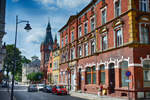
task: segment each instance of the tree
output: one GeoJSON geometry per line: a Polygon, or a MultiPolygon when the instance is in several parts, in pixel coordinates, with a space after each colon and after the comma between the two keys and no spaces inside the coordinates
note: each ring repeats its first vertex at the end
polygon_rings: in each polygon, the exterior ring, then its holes
{"type": "Polygon", "coordinates": [[[29,60],[24,56],[21,55],[21,51],[17,48],[14,47],[14,45],[7,45],[6,48],[6,56],[4,60],[4,64],[3,71],[4,69],[8,72],[6,73],[11,72],[11,74],[14,66],[14,56],[16,58],[16,62],[15,75],[15,80],[20,81],[21,81],[22,73],[22,64],[24,63],[28,63],[31,61],[29,60]],[[15,50],[16,48],[15,52],[16,51],[14,54],[14,48],[15,50]]]}
{"type": "Polygon", "coordinates": [[[27,75],[27,79],[31,81],[29,82],[38,82],[43,78],[44,74],[41,72],[33,72],[27,75]]]}

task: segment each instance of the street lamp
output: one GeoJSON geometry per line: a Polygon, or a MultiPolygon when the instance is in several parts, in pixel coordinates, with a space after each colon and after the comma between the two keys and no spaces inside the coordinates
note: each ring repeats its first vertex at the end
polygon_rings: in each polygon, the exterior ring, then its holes
{"type": "Polygon", "coordinates": [[[11,100],[13,100],[14,92],[14,76],[16,65],[16,55],[15,57],[16,53],[16,48],[17,38],[17,34],[18,24],[23,23],[23,22],[27,23],[24,29],[28,31],[32,29],[30,26],[29,21],[24,20],[20,20],[19,22],[18,17],[17,15],[16,18],[16,26],[15,39],[14,52],[14,64],[12,72],[12,82],[11,95],[11,100]]]}

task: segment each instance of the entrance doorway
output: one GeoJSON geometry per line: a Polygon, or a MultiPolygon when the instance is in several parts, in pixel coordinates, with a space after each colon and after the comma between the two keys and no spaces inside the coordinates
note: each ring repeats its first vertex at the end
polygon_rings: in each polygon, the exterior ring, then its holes
{"type": "Polygon", "coordinates": [[[109,91],[110,94],[115,92],[115,72],[114,63],[110,63],[112,64],[109,64],[109,90],[110,92],[109,91]]]}
{"type": "Polygon", "coordinates": [[[81,90],[81,77],[82,73],[81,72],[81,67],[79,70],[79,90],[81,90]]]}

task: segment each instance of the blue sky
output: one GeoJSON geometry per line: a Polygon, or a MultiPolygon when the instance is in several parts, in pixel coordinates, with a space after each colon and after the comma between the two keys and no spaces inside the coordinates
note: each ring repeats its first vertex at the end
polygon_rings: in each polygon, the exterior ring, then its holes
{"type": "Polygon", "coordinates": [[[40,45],[43,40],[45,36],[46,27],[48,22],[48,18],[50,18],[51,25],[52,29],[52,34],[54,37],[56,33],[58,37],[57,37],[59,41],[59,35],[58,30],[64,25],[65,25],[70,15],[74,15],[75,14],[85,7],[91,0],[7,0],[6,15],[6,30],[7,34],[4,37],[3,41],[7,43],[5,44],[14,44],[15,24],[15,19],[17,14],[21,20],[29,20],[32,28],[32,30],[28,32],[27,33],[24,29],[24,27],[26,23],[23,23],[19,24],[18,33],[17,47],[19,47],[25,57],[29,58],[35,55],[39,57],[40,59],[40,45]]]}

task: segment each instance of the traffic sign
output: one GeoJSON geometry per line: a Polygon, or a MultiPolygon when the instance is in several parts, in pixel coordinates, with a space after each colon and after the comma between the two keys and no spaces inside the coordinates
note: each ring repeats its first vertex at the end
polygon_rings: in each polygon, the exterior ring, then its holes
{"type": "Polygon", "coordinates": [[[131,73],[132,72],[128,71],[125,73],[128,78],[131,74],[131,73]]]}

